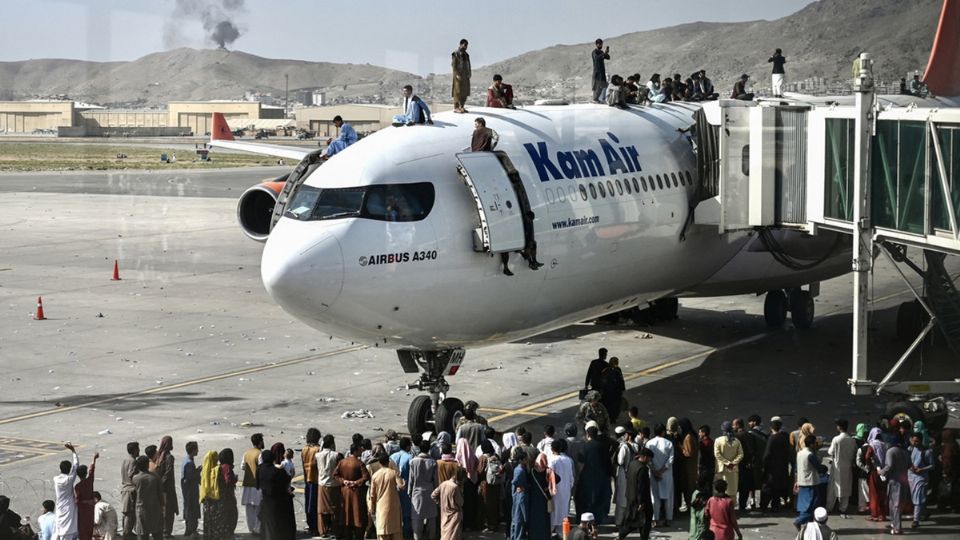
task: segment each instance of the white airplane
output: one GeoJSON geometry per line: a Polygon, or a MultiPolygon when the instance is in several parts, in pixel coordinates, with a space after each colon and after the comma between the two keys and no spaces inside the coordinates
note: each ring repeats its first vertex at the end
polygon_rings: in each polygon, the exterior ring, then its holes
{"type": "MultiPolygon", "coordinates": [[[[776,249],[801,265],[788,268],[771,253],[770,238],[753,231],[720,234],[716,226],[695,225],[690,218],[697,201],[710,196],[700,179],[696,149],[688,132],[703,104],[683,102],[621,109],[592,104],[531,106],[515,110],[472,107],[469,114],[435,114],[435,124],[382,129],[321,164],[320,152],[234,141],[223,117],[215,113],[211,145],[302,160],[289,175],[250,188],[238,202],[238,219],[249,237],[265,242],[261,266],[262,280],[271,297],[286,311],[312,327],[349,340],[397,350],[404,372],[421,374],[412,386],[429,393],[414,400],[407,415],[412,435],[432,429],[449,431],[463,404],[450,396],[446,378],[459,370],[466,349],[517,340],[650,303],[666,319],[676,315],[678,297],[766,293],[765,316],[770,327],[783,325],[788,310],[796,327],[810,327],[819,282],[851,271],[850,243],[829,232],[813,236],[786,230],[775,232],[776,249]],[[500,135],[495,152],[468,151],[477,116],[500,135]],[[503,259],[513,276],[504,275],[503,259]]],[[[955,28],[951,39],[938,40],[938,47],[955,49],[949,62],[957,63],[955,28]]]]}

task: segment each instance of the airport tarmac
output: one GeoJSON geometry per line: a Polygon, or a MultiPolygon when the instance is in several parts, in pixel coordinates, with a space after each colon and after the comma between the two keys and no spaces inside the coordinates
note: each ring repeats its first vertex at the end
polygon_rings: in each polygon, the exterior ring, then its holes
{"type": "MultiPolygon", "coordinates": [[[[12,510],[35,519],[41,500],[52,497],[52,482],[64,440],[79,444],[83,463],[100,451],[95,487],[112,503],[119,499],[119,466],[126,442],[157,443],[162,435],[173,435],[178,462],[186,441],[197,440],[202,452],[231,446],[238,455],[248,448],[252,432],[299,449],[308,426],[335,435],[343,448],[354,431],[375,439],[389,428],[404,430],[408,403],[416,394],[403,386],[416,378],[402,373],[394,351],[366,347],[316,332],[291,318],[267,297],[259,277],[261,245],[247,239],[235,224],[235,197],[259,179],[281,174],[285,167],[218,171],[26,174],[0,174],[0,458],[0,492],[13,498],[12,510]],[[369,409],[374,418],[344,420],[342,413],[369,409]],[[31,320],[41,294],[47,321],[31,320]],[[121,281],[111,281],[114,260],[119,261],[121,281]]],[[[682,300],[679,320],[650,327],[580,324],[516,343],[468,351],[464,368],[450,380],[454,397],[479,401],[484,414],[499,431],[526,424],[537,433],[547,421],[561,426],[573,416],[587,363],[601,346],[620,358],[627,380],[628,398],[650,422],[676,416],[717,427],[722,419],[758,413],[766,419],[779,414],[790,427],[800,414],[811,418],[821,435],[831,435],[833,417],[873,422],[884,406],[882,398],[849,396],[845,381],[850,376],[851,278],[846,276],[823,283],[813,329],[767,332],[762,316],[763,297],[751,296],[682,300]]],[[[878,377],[906,345],[893,339],[895,307],[911,295],[884,258],[878,259],[873,288],[875,314],[871,324],[871,373],[878,377]]],[[[746,516],[741,520],[745,538],[793,538],[792,512],[775,517],[746,516]]],[[[922,375],[958,376],[943,346],[924,348],[922,375]]],[[[883,528],[859,518],[830,521],[842,537],[872,538],[883,533],[883,528]]],[[[954,538],[960,519],[942,515],[914,536],[954,538]]],[[[676,520],[677,527],[655,533],[661,537],[686,538],[685,522],[676,520]]],[[[295,502],[302,518],[302,495],[295,502]]]]}

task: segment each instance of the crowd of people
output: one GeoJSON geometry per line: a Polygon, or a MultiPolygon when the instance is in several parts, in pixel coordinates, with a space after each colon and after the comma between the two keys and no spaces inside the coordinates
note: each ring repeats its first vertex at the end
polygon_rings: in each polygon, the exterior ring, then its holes
{"type": "MultiPolygon", "coordinates": [[[[738,518],[746,512],[777,513],[795,507],[798,538],[832,538],[837,534],[826,524],[830,513],[845,519],[857,512],[872,521],[888,521],[891,534],[902,534],[902,515],[912,516],[912,528],[927,520],[932,499],[941,512],[960,509],[960,452],[952,429],[931,435],[920,421],[883,416],[873,425],[859,423],[853,432],[844,418],[823,431],[801,417],[794,431],[786,431],[781,417],[773,416],[767,428],[759,415],[722,421],[715,439],[708,424],[696,428],[690,419],[672,417],[651,426],[624,399],[624,379],[617,359],[601,349],[586,371],[582,405],[561,430],[547,424],[539,437],[523,427],[498,434],[479,413],[479,404],[469,400],[453,431],[402,436],[390,429],[379,443],[356,433],[341,450],[335,437],[310,427],[295,464],[296,452],[279,441],[267,449],[263,434],[255,433],[237,465],[231,448],[201,452],[196,441],[187,442],[178,468],[171,436],[141,450],[138,442],[129,442],[120,473],[120,501],[116,511],[94,488],[97,454],[89,466],[81,465],[73,444],[66,445],[73,458],[62,462],[54,479],[55,499],[46,501],[37,523],[40,540],[171,539],[177,514],[183,518],[186,537],[202,537],[212,540],[234,539],[242,505],[248,532],[268,540],[291,540],[298,536],[292,482],[301,467],[307,533],[324,539],[459,540],[465,531],[501,532],[510,540],[547,540],[560,538],[567,523],[575,523],[572,539],[594,538],[600,526],[610,526],[621,540],[634,533],[647,540],[653,528],[665,528],[683,518],[693,540],[741,538],[738,518]]],[[[6,497],[0,495],[0,540],[23,540],[34,537],[6,497]]]]}

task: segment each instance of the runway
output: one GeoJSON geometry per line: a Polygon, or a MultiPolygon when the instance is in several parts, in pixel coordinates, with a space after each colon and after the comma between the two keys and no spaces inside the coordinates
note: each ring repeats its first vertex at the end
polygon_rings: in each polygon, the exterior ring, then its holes
{"type": "MultiPolygon", "coordinates": [[[[173,435],[178,461],[185,441],[196,440],[202,452],[229,446],[242,453],[254,431],[298,449],[309,426],[335,435],[343,447],[355,431],[376,439],[387,429],[404,430],[408,402],[417,394],[403,386],[416,378],[402,373],[394,352],[352,343],[319,333],[288,317],[265,293],[259,278],[261,245],[247,239],[235,224],[235,198],[256,181],[284,173],[289,167],[208,171],[0,174],[0,474],[0,492],[17,494],[17,508],[34,509],[51,494],[62,441],[80,444],[83,463],[101,451],[95,487],[113,502],[119,496],[119,468],[127,441],[156,444],[163,435],[173,435]],[[374,418],[344,420],[342,413],[360,409],[370,410],[374,418]],[[43,297],[46,321],[32,321],[38,295],[43,297]],[[110,281],[114,260],[119,262],[121,281],[110,281]]],[[[468,351],[463,370],[450,380],[454,397],[479,401],[483,413],[499,431],[525,424],[538,433],[546,422],[560,426],[571,418],[588,361],[604,346],[621,359],[631,400],[650,421],[681,415],[716,428],[723,418],[781,415],[789,427],[799,415],[809,416],[823,435],[831,435],[833,417],[845,415],[853,422],[875,420],[883,405],[882,398],[849,396],[851,277],[845,276],[823,284],[813,329],[767,332],[762,316],[762,296],[681,300],[680,320],[649,327],[578,324],[521,342],[468,351]]],[[[906,346],[893,340],[893,312],[910,293],[882,257],[875,272],[871,362],[878,373],[906,346]]],[[[748,518],[743,522],[749,538],[794,538],[788,518],[748,518]]],[[[923,375],[957,376],[956,363],[945,362],[943,352],[933,347],[924,352],[923,375]]],[[[846,536],[871,537],[877,532],[858,520],[846,536]]],[[[949,537],[956,529],[924,528],[923,537],[949,537]]],[[[664,531],[663,537],[686,538],[679,529],[664,531]]]]}

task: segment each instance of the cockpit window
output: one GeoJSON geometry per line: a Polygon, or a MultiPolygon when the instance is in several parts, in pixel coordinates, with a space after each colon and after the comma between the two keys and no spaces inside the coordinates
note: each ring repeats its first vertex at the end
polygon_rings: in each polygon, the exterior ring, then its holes
{"type": "Polygon", "coordinates": [[[362,217],[384,221],[418,221],[424,219],[430,211],[434,203],[435,195],[433,185],[429,183],[417,183],[415,184],[377,185],[368,187],[363,206],[362,217]]]}
{"type": "Polygon", "coordinates": [[[350,188],[323,189],[310,186],[301,186],[288,205],[284,216],[302,221],[325,220],[349,217],[356,217],[384,221],[416,221],[424,219],[430,212],[434,203],[435,193],[432,183],[378,185],[350,188]]]}
{"type": "Polygon", "coordinates": [[[311,219],[312,213],[320,194],[320,189],[310,186],[301,185],[297,190],[294,196],[287,205],[284,215],[286,217],[302,221],[307,221],[311,219]]]}

